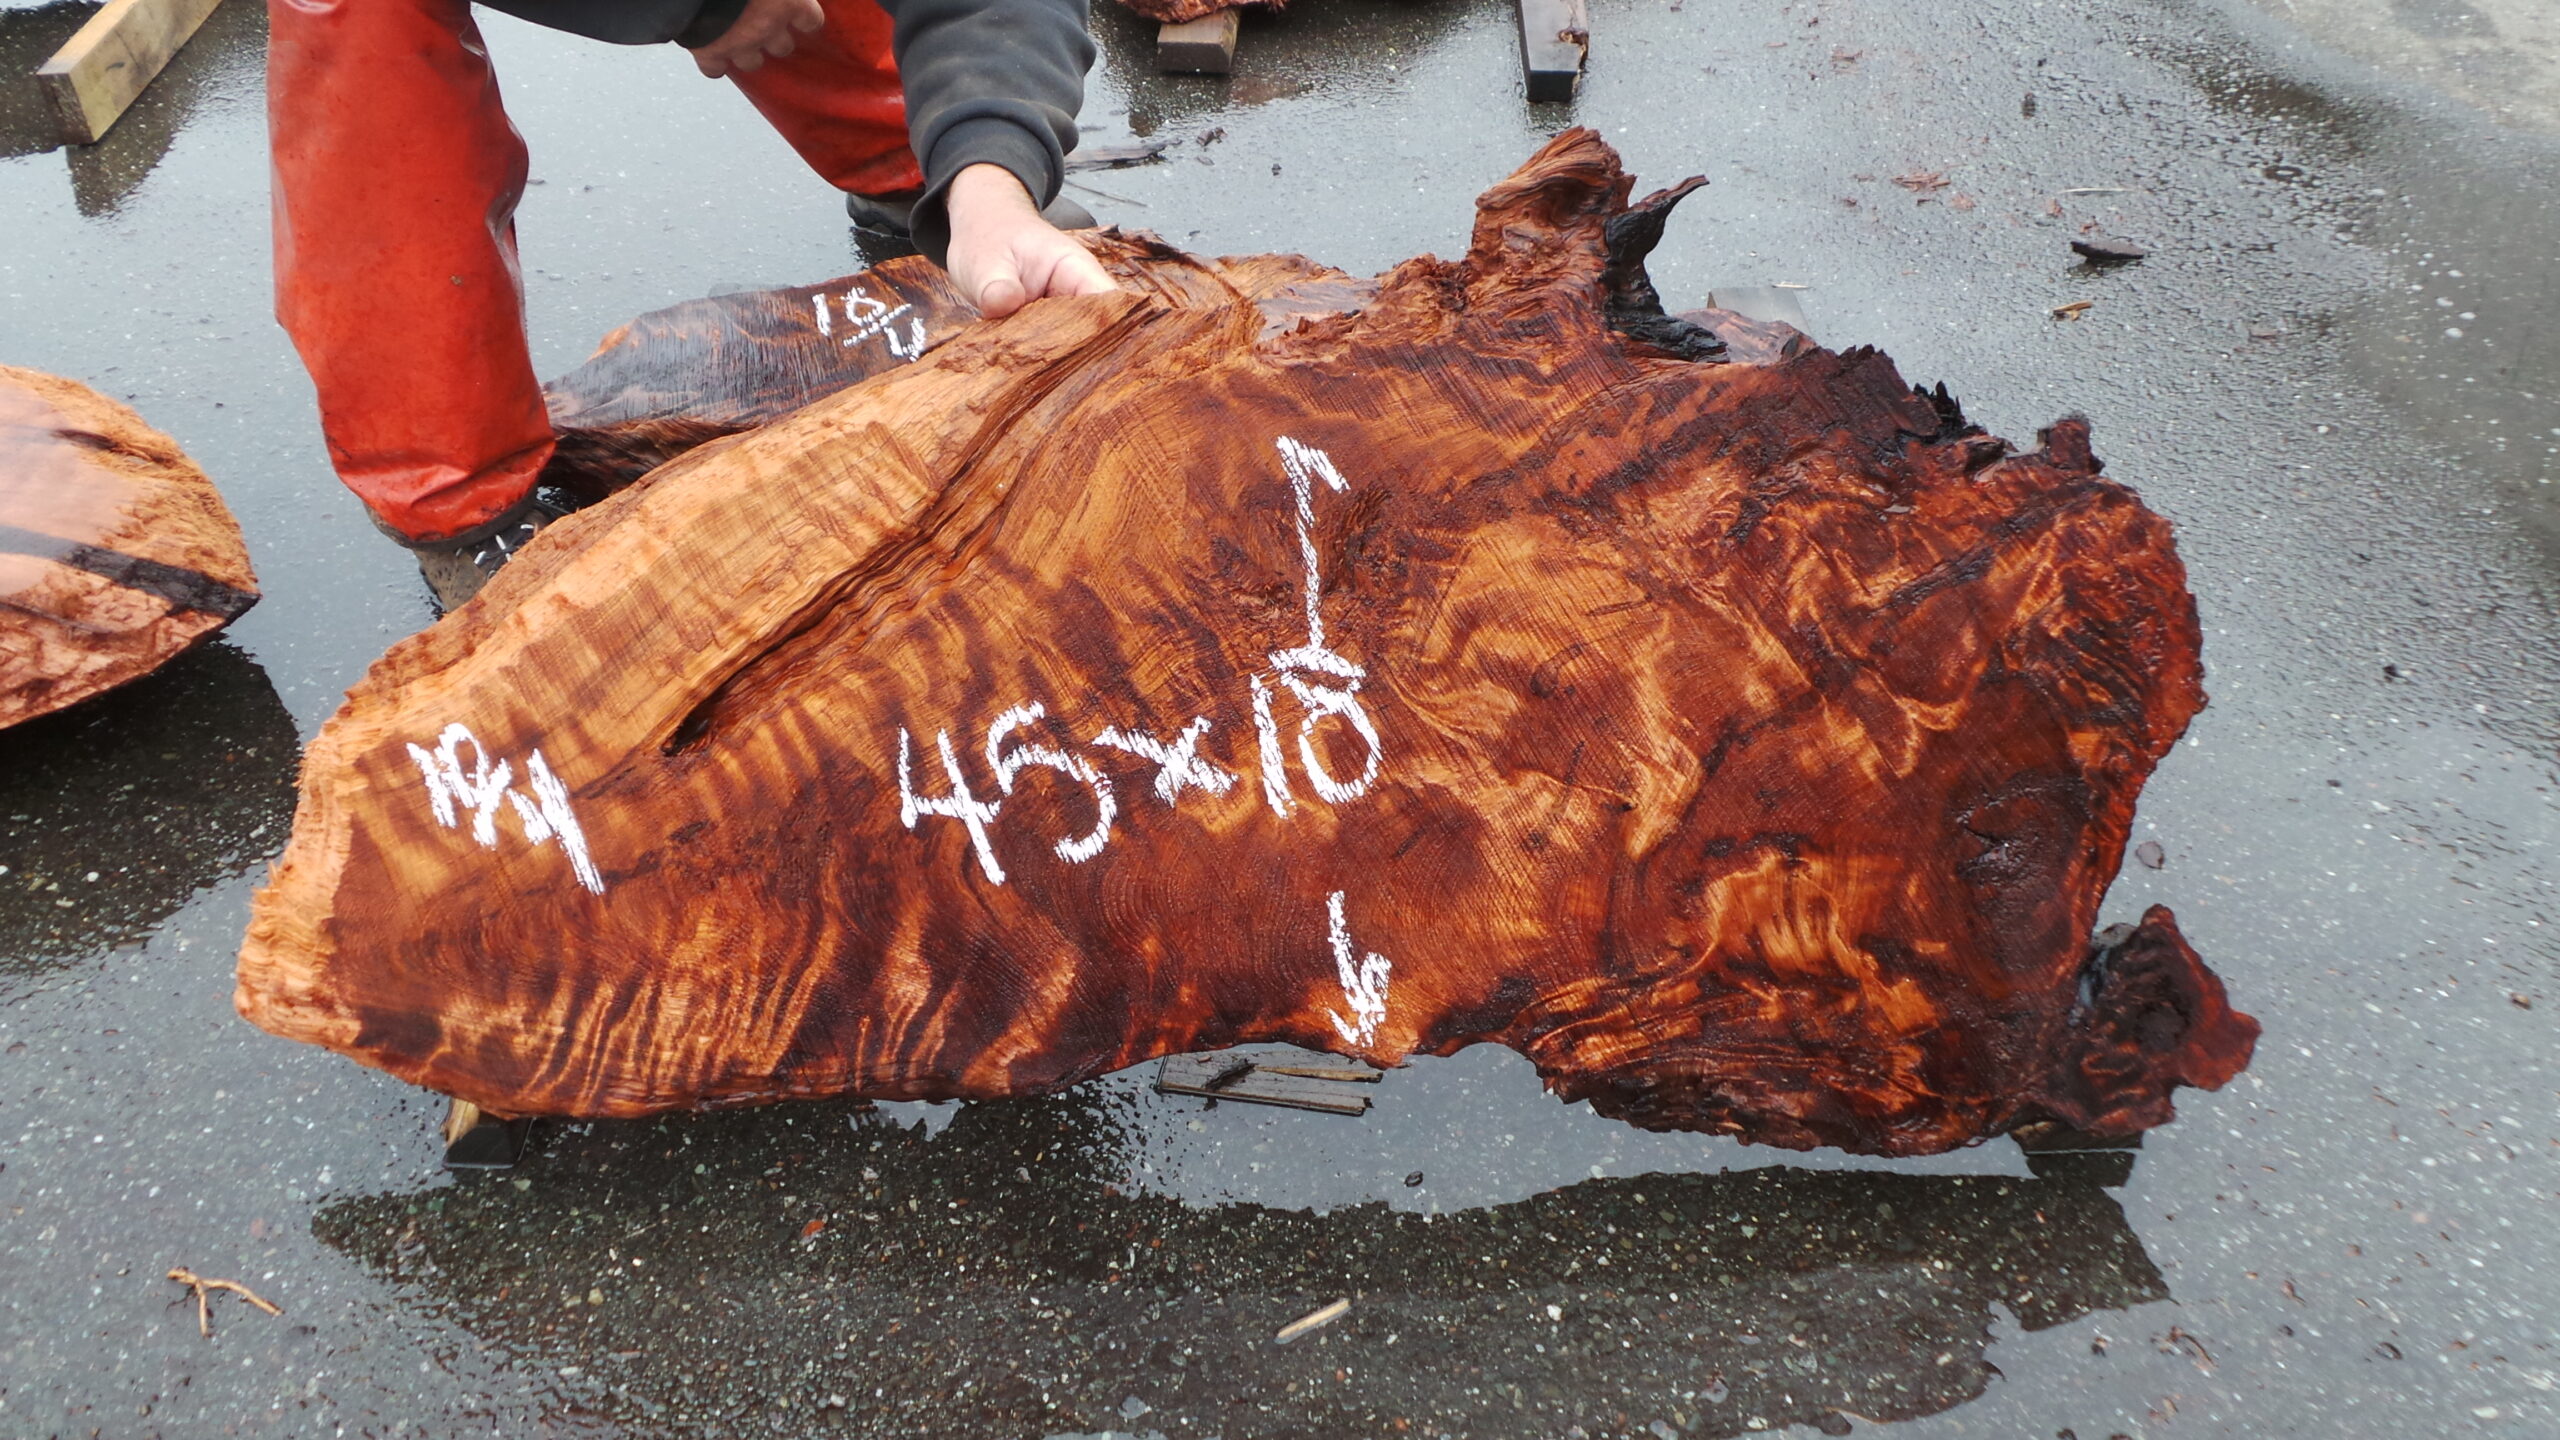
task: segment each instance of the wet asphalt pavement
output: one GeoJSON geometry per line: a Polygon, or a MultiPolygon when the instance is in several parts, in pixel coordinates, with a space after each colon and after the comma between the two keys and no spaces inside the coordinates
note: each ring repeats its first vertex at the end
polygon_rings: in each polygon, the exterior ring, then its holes
{"type": "MultiPolygon", "coordinates": [[[[252,886],[289,826],[295,748],[385,645],[430,618],[421,582],[327,474],[306,383],[268,315],[259,12],[233,0],[104,146],[35,152],[21,100],[0,96],[0,359],[81,378],[132,402],[217,477],[247,532],[267,598],[223,639],[143,683],[0,741],[0,1437],[654,1435],[1721,1436],[1760,1431],[2034,1437],[2560,1435],[2560,896],[2560,663],[2560,89],[2548,25],[2511,0],[2128,0],[2104,5],[1594,0],[1594,69],[1573,107],[1522,102],[1510,8],[1498,0],[1314,1],[1250,22],[1232,80],[1152,75],[1146,26],[1105,12],[1087,143],[1174,138],[1166,164],[1079,176],[1095,211],[1208,253],[1295,249],[1359,273],[1462,246],[1472,196],[1566,123],[1597,125],[1649,184],[1706,173],[1652,265],[1675,309],[1721,286],[1790,284],[1825,344],[1876,344],[2010,438],[2082,410],[2111,469],[2176,521],[2207,629],[2211,706],[2147,790],[2138,829],[2163,866],[2128,865],[2106,919],[2162,902],[2266,1030],[2254,1069],[2124,1155],[2028,1161],[2010,1144],[1896,1165],[1634,1132],[1544,1098],[1524,1061],[1484,1049],[1389,1075],[1364,1121],[1172,1100],[1125,1075],[1049,1101],[966,1107],[819,1105],[641,1124],[549,1125],[512,1177],[441,1174],[432,1097],[248,1028],[230,1011],[231,959],[252,886]],[[250,1284],[281,1317],[220,1297],[205,1340],[172,1265],[250,1284]],[[2139,265],[2095,271],[2065,248],[2089,226],[2151,247],[2139,265]],[[1284,1347],[1278,1327],[1339,1297],[1346,1317],[1284,1347]]],[[[489,16],[490,41],[538,177],[521,214],[536,360],[554,374],[634,313],[726,287],[813,281],[858,265],[834,202],[727,87],[698,80],[680,56],[594,47],[489,16]]],[[[24,72],[78,15],[0,0],[0,70],[24,72]]]]}

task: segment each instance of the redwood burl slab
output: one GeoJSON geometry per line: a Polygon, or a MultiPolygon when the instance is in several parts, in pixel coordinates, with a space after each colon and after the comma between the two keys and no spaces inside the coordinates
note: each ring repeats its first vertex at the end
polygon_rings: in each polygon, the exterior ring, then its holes
{"type": "Polygon", "coordinates": [[[1124,6],[1142,18],[1168,24],[1179,24],[1203,18],[1228,9],[1239,9],[1255,4],[1277,11],[1285,6],[1287,0],[1120,0],[1124,6]]]}
{"type": "Polygon", "coordinates": [[[2245,1064],[2255,1035],[2161,910],[2094,950],[2090,934],[2142,781],[2201,704],[2197,624],[2167,523],[2099,473],[2079,422],[2016,455],[1871,353],[1764,344],[1760,364],[1720,363],[1714,336],[1661,311],[1640,265],[1677,190],[1629,207],[1630,181],[1596,135],[1571,131],[1486,195],[1463,261],[1413,260],[1369,287],[1294,260],[1198,261],[1140,239],[1099,241],[1131,289],[973,325],[909,363],[690,454],[546,533],[474,604],[387,655],[310,747],[296,833],[251,923],[238,1002],[254,1021],[500,1111],[615,1115],[796,1096],[994,1097],[1044,1092],[1162,1054],[1281,1039],[1387,1063],[1491,1040],[1525,1052],[1559,1092],[1637,1123],[1898,1155],[1947,1149],[2035,1119],[2118,1133],[2165,1121],[2174,1085],[2219,1085],[2245,1064]]]}
{"type": "Polygon", "coordinates": [[[0,364],[0,728],[52,712],[151,672],[250,609],[259,597],[241,532],[209,479],[168,436],[150,427],[132,409],[72,380],[0,364]]]}
{"type": "Polygon", "coordinates": [[[710,441],[762,425],[818,397],[913,360],[976,318],[976,312],[941,270],[917,256],[863,273],[805,287],[740,292],[694,300],[644,315],[610,333],[585,363],[544,387],[558,446],[547,476],[591,501],[622,487],[668,460],[710,441]]]}

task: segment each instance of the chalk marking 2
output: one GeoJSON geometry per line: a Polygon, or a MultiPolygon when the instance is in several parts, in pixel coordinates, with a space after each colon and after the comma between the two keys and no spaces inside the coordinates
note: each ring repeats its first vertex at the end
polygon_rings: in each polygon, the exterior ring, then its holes
{"type": "Polygon", "coordinates": [[[1350,936],[1344,911],[1344,892],[1334,891],[1328,896],[1328,935],[1339,982],[1353,1015],[1348,1019],[1336,1011],[1327,1014],[1338,1034],[1349,1044],[1364,1047],[1371,1044],[1386,1015],[1386,1001],[1392,966],[1384,956],[1372,952],[1361,958],[1350,936]]]}
{"type": "Polygon", "coordinates": [[[1286,672],[1280,678],[1308,710],[1297,731],[1297,750],[1312,786],[1328,803],[1341,804],[1360,798],[1374,782],[1381,768],[1382,745],[1371,719],[1357,697],[1357,682],[1341,688],[1313,684],[1286,672]],[[1313,729],[1327,714],[1341,715],[1365,741],[1368,750],[1364,768],[1358,779],[1345,783],[1330,775],[1319,756],[1312,738],[1313,729]]]}

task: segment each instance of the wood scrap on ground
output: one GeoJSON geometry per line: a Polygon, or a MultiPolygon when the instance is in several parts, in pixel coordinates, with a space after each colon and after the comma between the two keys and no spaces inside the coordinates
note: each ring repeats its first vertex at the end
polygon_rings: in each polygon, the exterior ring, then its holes
{"type": "Polygon", "coordinates": [[[35,83],[53,109],[65,143],[90,144],[100,141],[201,26],[221,0],[109,0],[70,40],[35,72],[35,83]]]}
{"type": "Polygon", "coordinates": [[[1310,1332],[1329,1325],[1349,1312],[1352,1302],[1347,1298],[1336,1300],[1285,1325],[1274,1336],[1274,1344],[1286,1345],[1310,1332]]]}
{"type": "Polygon", "coordinates": [[[1160,1093],[1229,1100],[1353,1116],[1367,1113],[1372,1097],[1350,1087],[1353,1082],[1376,1080],[1376,1072],[1340,1069],[1317,1073],[1308,1068],[1265,1064],[1224,1051],[1216,1054],[1169,1056],[1160,1062],[1155,1087],[1160,1093]]]}
{"type": "Polygon", "coordinates": [[[1240,33],[1240,11],[1226,8],[1193,20],[1165,23],[1159,28],[1156,50],[1158,70],[1170,73],[1230,74],[1240,33]]]}
{"type": "Polygon", "coordinates": [[[209,1295],[218,1290],[236,1294],[250,1304],[272,1316],[281,1316],[281,1309],[238,1282],[199,1276],[185,1267],[176,1267],[167,1272],[167,1278],[186,1286],[196,1303],[201,1335],[209,1339],[213,1333],[210,1321],[209,1295]]]}
{"type": "Polygon", "coordinates": [[[384,657],[310,746],[295,836],[253,911],[237,998],[253,1021],[507,1114],[619,1115],[820,1095],[973,1100],[1049,1092],[1156,1057],[1281,1041],[1379,1066],[1493,1041],[1527,1054],[1555,1092],[1636,1124],[1895,1155],[1942,1151],[2041,1120],[2104,1136],[2163,1123],[2177,1085],[2219,1086],[2247,1063],[2256,1034],[2161,909],[2092,944],[2141,785],[2202,704],[2198,627],[2168,524],[2099,470],[2084,421],[2061,421],[2021,454],[1864,348],[1835,354],[1778,325],[1720,335],[1664,311],[1642,264],[1690,182],[1630,203],[1632,182],[1595,133],[1569,130],[1482,198],[1467,252],[1360,281],[1294,256],[1199,259],[1143,235],[1090,240],[1125,289],[926,336],[922,356],[682,457],[544,533],[474,602],[384,657]]]}

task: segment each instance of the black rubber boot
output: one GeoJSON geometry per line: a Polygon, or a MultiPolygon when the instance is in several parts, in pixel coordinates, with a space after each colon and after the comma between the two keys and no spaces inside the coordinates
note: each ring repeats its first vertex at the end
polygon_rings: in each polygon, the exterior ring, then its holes
{"type": "Polygon", "coordinates": [[[539,532],[566,513],[569,508],[539,495],[530,498],[499,521],[464,540],[410,546],[417,556],[420,569],[442,613],[450,613],[475,596],[487,581],[539,532]]]}

